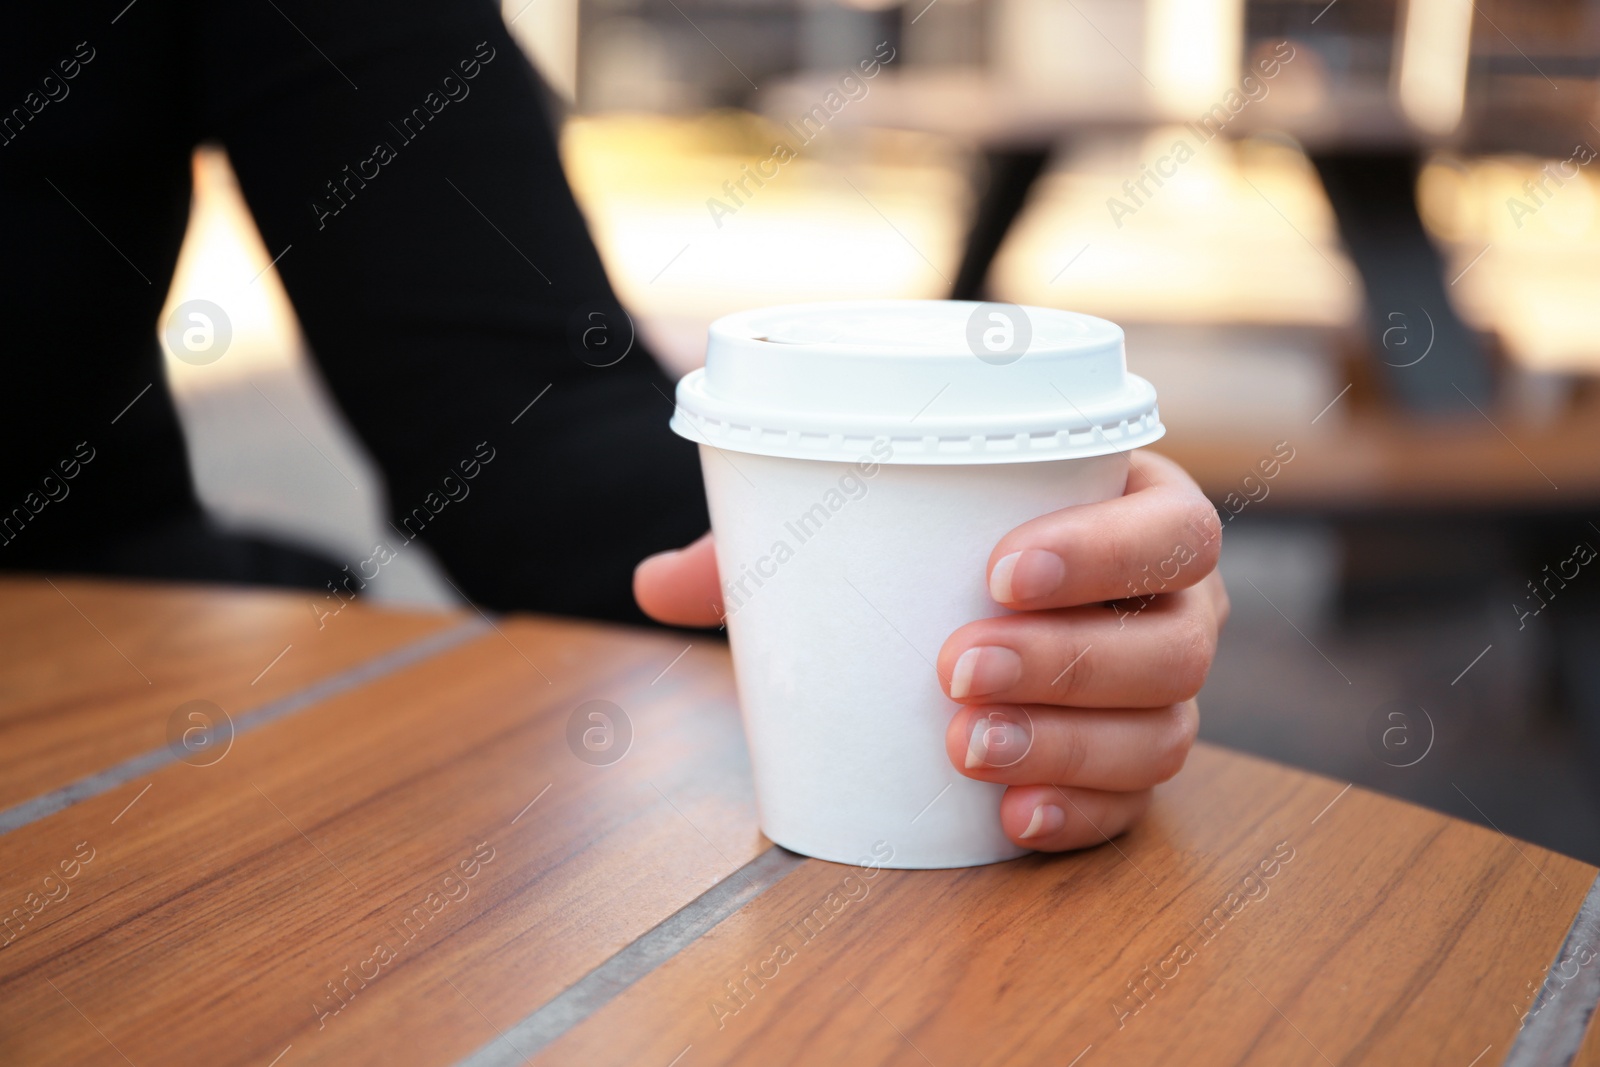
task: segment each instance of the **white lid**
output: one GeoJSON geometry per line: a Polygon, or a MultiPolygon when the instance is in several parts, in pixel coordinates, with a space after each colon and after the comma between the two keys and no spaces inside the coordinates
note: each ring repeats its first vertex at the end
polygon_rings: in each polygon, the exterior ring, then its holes
{"type": "Polygon", "coordinates": [[[890,440],[893,464],[984,464],[1079,458],[1123,451],[1152,443],[1164,433],[1151,383],[1126,371],[1123,330],[1107,320],[1062,310],[994,303],[921,300],[831,302],[773,307],[731,314],[712,323],[705,366],[680,380],[671,427],[683,437],[723,449],[781,457],[855,461],[878,439],[890,440]]]}

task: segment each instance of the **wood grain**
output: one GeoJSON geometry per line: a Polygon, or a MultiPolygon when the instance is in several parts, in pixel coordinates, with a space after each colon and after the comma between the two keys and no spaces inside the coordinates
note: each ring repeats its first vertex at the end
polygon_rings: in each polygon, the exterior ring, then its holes
{"type": "Polygon", "coordinates": [[[78,580],[0,577],[0,810],[167,743],[168,718],[189,700],[209,700],[230,715],[257,707],[353,665],[459,621],[460,613],[380,611],[356,604],[320,621],[309,605],[321,600],[314,594],[78,580]]]}
{"type": "Polygon", "coordinates": [[[535,1063],[667,1063],[691,1046],[681,1064],[1069,1064],[1222,1064],[1465,1064],[1499,1062],[1517,1029],[1513,1003],[1560,943],[1594,875],[1593,868],[1422,809],[1354,789],[1337,800],[1342,784],[1201,745],[1184,774],[1160,790],[1151,818],[1114,844],[1080,855],[945,872],[875,872],[812,861],[553,1045],[535,1063]],[[1267,879],[1245,877],[1276,857],[1267,879]]]}
{"type": "Polygon", "coordinates": [[[238,738],[234,751],[214,767],[171,766],[152,776],[149,793],[115,824],[112,817],[142,788],[138,782],[6,835],[0,906],[10,907],[85,840],[96,853],[59,904],[49,904],[0,954],[0,1062],[82,1064],[167,1062],[264,1065],[292,1044],[292,1062],[448,1063],[497,1036],[487,1020],[523,1017],[766,847],[758,833],[724,648],[703,638],[663,674],[687,642],[675,637],[581,624],[517,619],[486,637],[238,738]],[[576,706],[592,698],[613,701],[633,723],[633,747],[611,767],[582,763],[567,745],[568,719],[576,706]],[[493,855],[467,880],[458,866],[481,847],[493,855]],[[328,989],[350,976],[345,1007],[328,989]]]}
{"type": "MultiPolygon", "coordinates": [[[[511,619],[473,640],[243,735],[215,766],[177,764],[0,837],[0,1063],[87,1064],[451,1063],[498,1042],[518,1062],[511,1028],[769,847],[758,831],[725,647],[711,639],[543,619],[511,619]],[[579,758],[591,700],[633,735],[625,756],[609,764],[579,758]]],[[[537,1054],[537,1063],[713,1064],[1072,1064],[1424,1064],[1498,1063],[1511,1045],[1526,984],[1544,972],[1595,875],[1593,868],[1438,814],[1256,759],[1202,746],[1135,831],[1095,851],[959,871],[900,872],[806,861],[537,1054]]],[[[163,609],[129,603],[129,629],[163,609]]],[[[385,626],[382,618],[350,615],[351,630],[385,626]]]]}

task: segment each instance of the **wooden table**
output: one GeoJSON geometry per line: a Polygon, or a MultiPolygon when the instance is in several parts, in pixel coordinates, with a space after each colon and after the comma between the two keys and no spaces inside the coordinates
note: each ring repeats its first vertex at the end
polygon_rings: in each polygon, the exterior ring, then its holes
{"type": "Polygon", "coordinates": [[[1257,466],[1277,441],[1287,442],[1295,456],[1259,503],[1259,511],[1472,511],[1576,514],[1600,503],[1600,392],[1576,397],[1570,410],[1548,424],[1529,424],[1501,412],[1471,413],[1449,419],[1421,420],[1353,395],[1329,396],[1338,405],[1350,405],[1347,420],[1331,416],[1317,425],[1280,419],[1227,428],[1173,424],[1156,449],[1182,464],[1219,508],[1231,493],[1230,510],[1237,510],[1247,494],[1263,492],[1257,466]]]}
{"type": "MultiPolygon", "coordinates": [[[[1566,1063],[1578,1047],[1600,992],[1600,904],[1594,868],[1496,833],[1329,780],[1201,744],[1138,829],[1096,850],[953,872],[868,871],[805,859],[773,847],[759,834],[725,649],[715,640],[560,620],[382,612],[354,605],[320,621],[299,595],[56,580],[0,581],[0,755],[6,769],[0,826],[0,1064],[154,1064],[713,1064],[1421,1064],[1566,1063]],[[612,746],[598,756],[571,739],[597,709],[609,716],[612,746]]],[[[1590,1032],[1581,1062],[1600,1063],[1600,1037],[1590,1032]]]]}

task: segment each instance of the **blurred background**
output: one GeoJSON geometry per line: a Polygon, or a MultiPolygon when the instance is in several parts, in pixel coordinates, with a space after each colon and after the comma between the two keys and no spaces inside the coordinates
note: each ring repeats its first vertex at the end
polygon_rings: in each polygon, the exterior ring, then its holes
{"type": "MultiPolygon", "coordinates": [[[[678,374],[698,364],[709,320],[742,307],[824,298],[961,296],[1067,308],[1109,317],[1126,327],[1130,366],[1157,384],[1169,433],[1161,448],[1188,466],[1223,514],[1233,618],[1202,700],[1204,737],[1400,796],[1600,864],[1600,177],[1600,4],[1591,0],[853,0],[506,0],[504,18],[550,86],[568,172],[620,294],[656,353],[678,374]]],[[[288,538],[350,561],[366,557],[381,529],[375,470],[328,400],[222,152],[198,153],[196,206],[170,302],[226,298],[235,334],[226,358],[204,367],[168,360],[203,498],[228,526],[288,538]]],[[[456,597],[418,547],[388,568],[370,595],[393,603],[446,605],[456,597]]]]}

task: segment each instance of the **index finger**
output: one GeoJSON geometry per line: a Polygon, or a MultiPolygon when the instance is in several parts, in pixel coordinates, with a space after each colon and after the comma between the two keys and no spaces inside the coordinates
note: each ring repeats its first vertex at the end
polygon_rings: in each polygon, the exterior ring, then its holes
{"type": "Polygon", "coordinates": [[[1003,536],[989,559],[989,593],[999,604],[1019,610],[1067,607],[1176,591],[1199,583],[1215,568],[1220,548],[1222,526],[1214,508],[1183,469],[1164,456],[1144,452],[1128,455],[1130,467],[1124,495],[1108,501],[1069,507],[1027,522],[1003,536]]]}

